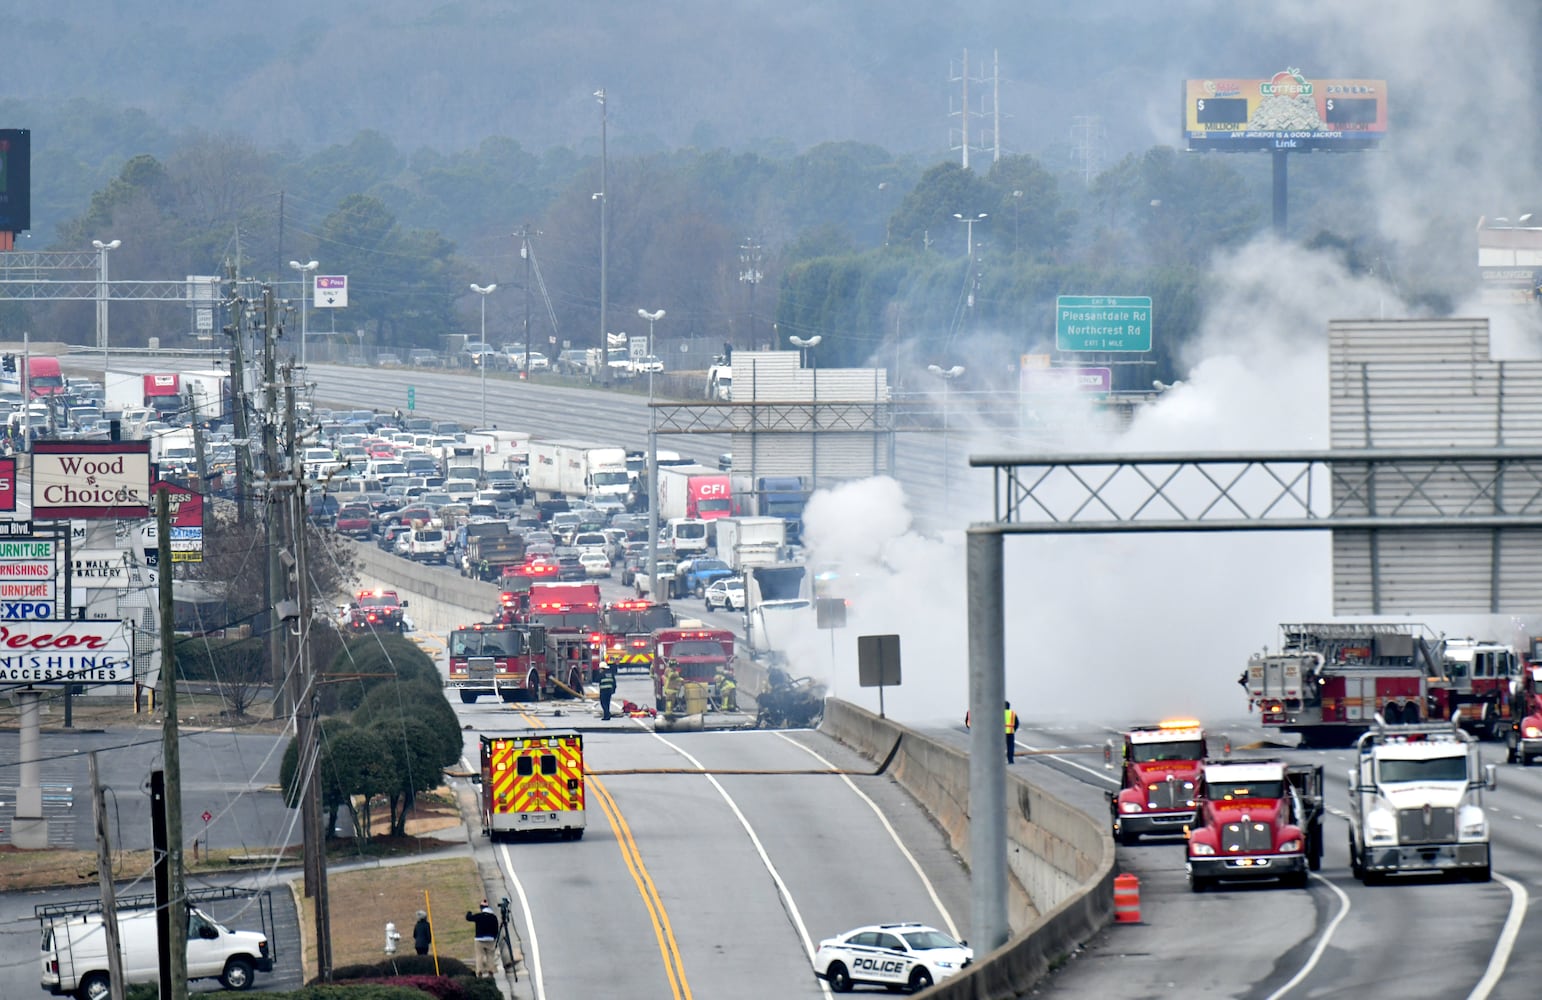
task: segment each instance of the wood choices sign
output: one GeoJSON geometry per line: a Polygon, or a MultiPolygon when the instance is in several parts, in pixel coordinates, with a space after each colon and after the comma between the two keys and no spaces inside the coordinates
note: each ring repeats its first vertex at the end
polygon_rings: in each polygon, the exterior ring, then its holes
{"type": "Polygon", "coordinates": [[[36,441],[32,448],[32,515],[34,519],[131,519],[149,517],[150,477],[149,442],[36,441]]]}

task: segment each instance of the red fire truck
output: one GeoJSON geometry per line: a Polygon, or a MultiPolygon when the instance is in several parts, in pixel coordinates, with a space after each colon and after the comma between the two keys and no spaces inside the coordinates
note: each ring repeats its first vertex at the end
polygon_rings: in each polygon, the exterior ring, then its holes
{"type": "Polygon", "coordinates": [[[1534,758],[1542,756],[1542,637],[1531,637],[1527,661],[1510,697],[1509,721],[1503,728],[1507,749],[1507,762],[1530,766],[1534,758]]]}
{"type": "Polygon", "coordinates": [[[618,673],[629,671],[650,673],[655,657],[654,634],[657,630],[671,628],[676,625],[676,617],[668,604],[654,604],[651,600],[618,600],[606,605],[602,617],[601,633],[604,652],[604,662],[618,673]]]}
{"type": "Polygon", "coordinates": [[[1134,845],[1143,835],[1181,835],[1194,818],[1201,763],[1206,758],[1206,740],[1204,731],[1196,720],[1176,719],[1153,725],[1135,727],[1124,734],[1122,753],[1122,779],[1120,791],[1109,793],[1113,837],[1122,845],[1134,845]]]}
{"type": "Polygon", "coordinates": [[[522,565],[505,571],[499,582],[504,589],[500,591],[498,608],[494,609],[494,620],[509,624],[528,621],[529,605],[529,593],[531,586],[541,581],[556,582],[559,569],[556,563],[531,559],[522,565]]]}
{"type": "Polygon", "coordinates": [[[1282,624],[1279,652],[1251,656],[1241,680],[1265,727],[1300,734],[1304,747],[1347,746],[1370,727],[1378,713],[1388,724],[1415,723],[1427,718],[1431,676],[1438,687],[1444,675],[1442,641],[1424,625],[1405,623],[1329,623],[1321,624],[1282,624]]]}
{"type": "MultiPolygon", "coordinates": [[[[1512,720],[1511,692],[1518,687],[1522,677],[1521,657],[1512,647],[1489,640],[1445,639],[1443,651],[1443,676],[1430,682],[1430,718],[1447,720],[1456,718],[1459,711],[1461,726],[1480,738],[1499,740],[1504,738],[1512,720]]],[[[1405,717],[1404,722],[1416,721],[1405,717]]]]}
{"type": "Polygon", "coordinates": [[[721,670],[731,663],[734,653],[734,633],[730,630],[704,628],[700,622],[691,622],[682,627],[659,629],[654,634],[656,653],[652,669],[654,682],[656,710],[665,712],[664,685],[665,672],[672,666],[678,669],[687,688],[684,698],[688,704],[705,697],[707,687],[721,670]],[[691,684],[697,686],[694,698],[691,684]]]}
{"type": "Polygon", "coordinates": [[[495,695],[505,702],[520,700],[540,700],[552,687],[547,666],[544,630],[539,627],[487,623],[460,627],[450,632],[448,686],[458,690],[460,700],[466,704],[474,703],[481,695],[495,695]]]}
{"type": "Polygon", "coordinates": [[[601,616],[602,600],[598,583],[564,582],[533,582],[528,593],[528,623],[544,627],[548,667],[557,690],[573,697],[582,697],[584,684],[597,675],[601,662],[601,616]]]}

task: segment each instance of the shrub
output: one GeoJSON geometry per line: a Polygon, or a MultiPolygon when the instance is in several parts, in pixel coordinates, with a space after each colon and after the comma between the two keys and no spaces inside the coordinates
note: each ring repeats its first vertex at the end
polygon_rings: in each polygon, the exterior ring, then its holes
{"type": "Polygon", "coordinates": [[[390,960],[337,967],[333,971],[333,982],[364,979],[376,980],[400,976],[436,976],[451,977],[474,976],[474,969],[458,958],[440,955],[437,974],[433,955],[406,954],[397,956],[394,961],[390,960]]]}

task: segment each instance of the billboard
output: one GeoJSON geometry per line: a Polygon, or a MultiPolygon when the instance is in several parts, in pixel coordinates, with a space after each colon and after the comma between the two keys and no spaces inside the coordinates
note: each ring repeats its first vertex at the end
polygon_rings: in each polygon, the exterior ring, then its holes
{"type": "Polygon", "coordinates": [[[0,684],[128,684],[134,681],[132,643],[129,631],[121,622],[51,621],[17,621],[0,624],[0,684]]]}
{"type": "Polygon", "coordinates": [[[30,230],[30,131],[25,129],[0,129],[0,232],[16,233],[30,230]]]}
{"type": "Polygon", "coordinates": [[[1352,151],[1373,147],[1384,137],[1387,127],[1386,82],[1381,80],[1347,79],[1308,79],[1292,67],[1265,79],[1218,78],[1185,80],[1184,127],[1188,150],[1254,151],[1261,150],[1306,151],[1352,151]]]}
{"type": "Polygon", "coordinates": [[[84,519],[130,519],[147,517],[149,513],[150,462],[148,441],[127,442],[38,441],[32,447],[32,515],[35,520],[79,518],[84,519]]]}
{"type": "Polygon", "coordinates": [[[16,458],[12,456],[0,457],[0,512],[13,514],[16,510],[16,458]]]}

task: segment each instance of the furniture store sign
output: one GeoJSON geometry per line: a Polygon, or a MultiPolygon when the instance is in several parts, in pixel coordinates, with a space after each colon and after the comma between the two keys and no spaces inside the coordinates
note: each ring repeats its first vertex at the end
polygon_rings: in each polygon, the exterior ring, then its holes
{"type": "Polygon", "coordinates": [[[149,517],[150,477],[149,442],[36,441],[32,447],[32,519],[131,519],[149,517]]]}
{"type": "Polygon", "coordinates": [[[120,622],[54,621],[0,622],[0,682],[11,684],[127,684],[133,682],[132,642],[127,628],[120,622]]]}

